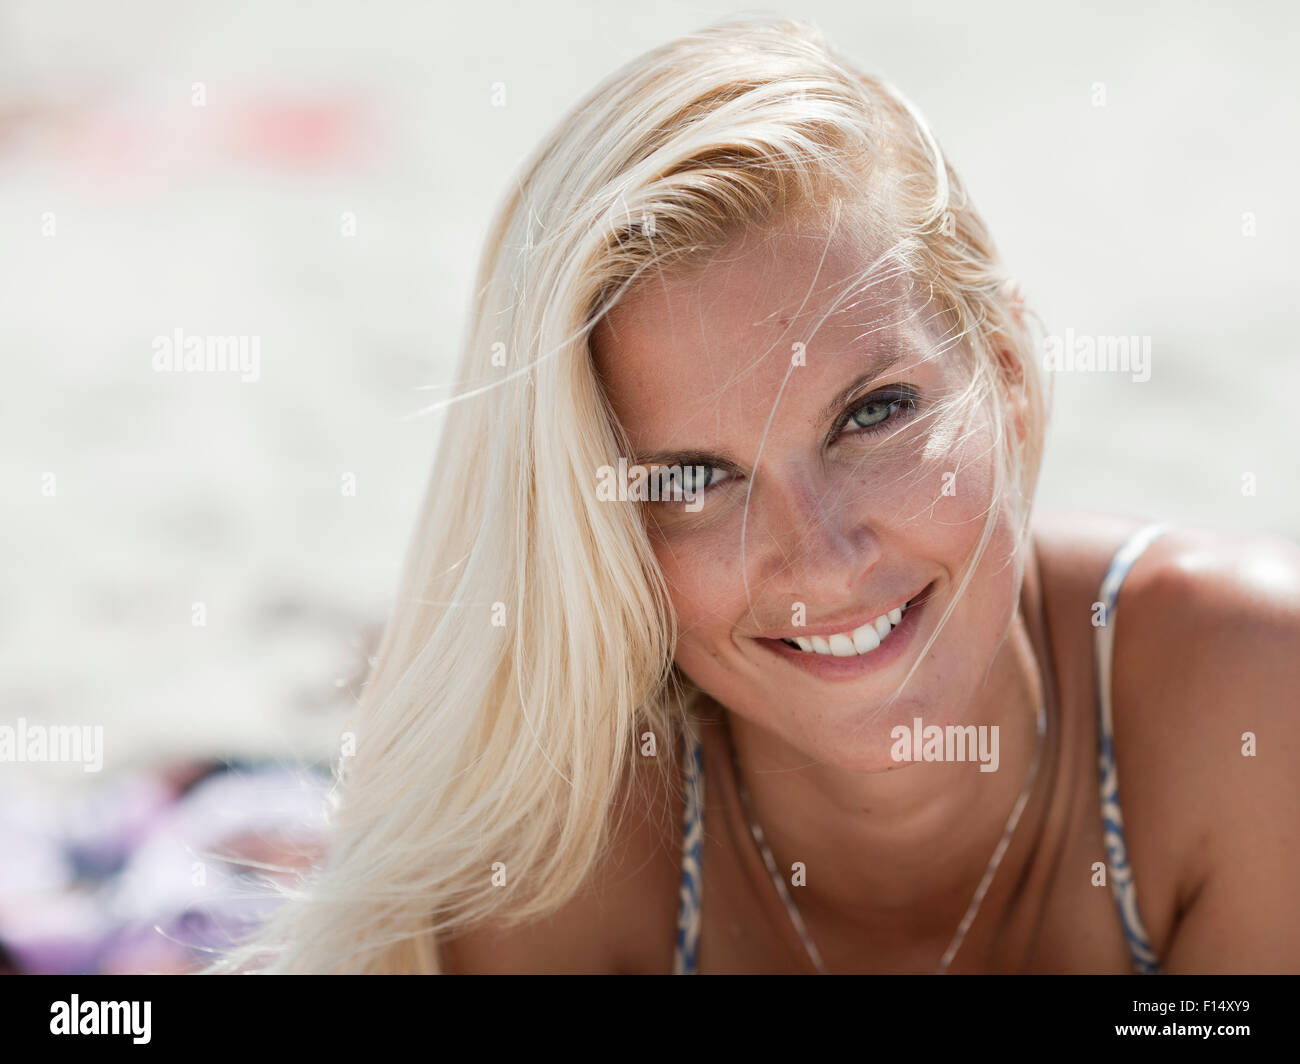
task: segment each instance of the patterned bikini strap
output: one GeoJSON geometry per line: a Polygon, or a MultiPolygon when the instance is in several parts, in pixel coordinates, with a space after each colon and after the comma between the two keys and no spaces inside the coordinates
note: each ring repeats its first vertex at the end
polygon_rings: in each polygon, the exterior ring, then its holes
{"type": "Polygon", "coordinates": [[[1169,524],[1160,523],[1146,526],[1130,537],[1115,554],[1101,584],[1099,595],[1103,612],[1095,631],[1095,656],[1098,699],[1098,751],[1099,785],[1108,868],[1113,892],[1135,969],[1142,974],[1157,974],[1160,969],[1139,912],[1134,878],[1128,859],[1124,834],[1113,740],[1113,710],[1111,696],[1114,638],[1114,622],[1119,591],[1127,574],[1138,558],[1154,540],[1169,529],[1169,524]]]}
{"type": "Polygon", "coordinates": [[[689,723],[682,731],[685,801],[681,861],[681,880],[673,974],[697,974],[697,953],[701,919],[701,886],[702,820],[704,801],[703,757],[701,743],[689,723]]]}

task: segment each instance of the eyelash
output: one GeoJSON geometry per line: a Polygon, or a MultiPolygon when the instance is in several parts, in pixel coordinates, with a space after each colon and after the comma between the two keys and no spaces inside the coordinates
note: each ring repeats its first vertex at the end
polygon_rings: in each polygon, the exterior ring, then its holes
{"type": "Polygon", "coordinates": [[[848,410],[836,424],[833,437],[838,437],[849,423],[862,411],[872,406],[886,406],[890,408],[889,415],[873,425],[859,426],[849,434],[853,435],[871,434],[891,428],[893,423],[899,420],[896,408],[903,408],[907,411],[900,416],[905,420],[916,410],[917,399],[914,393],[905,390],[873,394],[848,410]]]}
{"type": "MultiPolygon", "coordinates": [[[[868,435],[888,430],[900,419],[895,408],[903,408],[907,411],[900,416],[905,420],[915,412],[918,402],[916,395],[909,390],[896,390],[892,392],[876,393],[869,396],[846,411],[837,422],[831,436],[832,440],[837,439],[855,416],[865,409],[873,406],[884,405],[891,408],[889,416],[870,426],[859,426],[848,434],[852,436],[868,435]]],[[[718,485],[729,483],[734,478],[734,473],[717,482],[718,485]]],[[[715,483],[711,483],[701,491],[707,493],[714,489],[715,483]]],[[[705,467],[712,469],[719,469],[723,467],[705,467]]]]}

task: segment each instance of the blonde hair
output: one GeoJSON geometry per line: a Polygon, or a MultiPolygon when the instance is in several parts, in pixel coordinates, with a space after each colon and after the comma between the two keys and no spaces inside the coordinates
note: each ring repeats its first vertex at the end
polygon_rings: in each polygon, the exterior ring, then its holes
{"type": "Polygon", "coordinates": [[[650,730],[663,740],[687,723],[689,690],[672,667],[676,627],[639,509],[598,500],[594,472],[626,451],[592,364],[590,330],[645,272],[697,262],[741,231],[769,224],[785,211],[868,195],[895,240],[889,258],[926,284],[954,330],[979,355],[971,401],[991,399],[998,427],[1000,487],[1021,499],[1022,535],[1038,470],[1047,404],[1030,334],[1016,317],[990,236],[922,118],[897,90],[841,58],[807,22],[741,20],[718,24],[655,49],[628,64],[583,99],[527,162],[488,233],[456,382],[398,597],[360,703],[355,755],[341,761],[328,858],[303,889],[293,889],[256,936],[208,969],[293,972],[437,972],[436,939],[495,917],[524,922],[554,910],[573,895],[595,867],[638,761],[669,771],[670,758],[640,758],[635,739],[650,730]],[[1021,388],[1030,413],[1022,447],[1003,429],[1002,403],[1021,388]],[[505,865],[505,886],[490,886],[493,862],[505,865]]]}

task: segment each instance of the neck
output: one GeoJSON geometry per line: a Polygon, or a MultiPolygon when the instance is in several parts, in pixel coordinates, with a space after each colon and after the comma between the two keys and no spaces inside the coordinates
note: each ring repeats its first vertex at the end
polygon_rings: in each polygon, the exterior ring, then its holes
{"type": "MultiPolygon", "coordinates": [[[[889,772],[853,773],[809,760],[774,734],[733,713],[724,714],[752,811],[788,884],[793,862],[806,866],[806,884],[789,891],[829,966],[839,943],[846,953],[866,941],[878,958],[895,946],[901,955],[935,953],[930,968],[936,965],[960,924],[1006,830],[1009,817],[1029,782],[1038,744],[1038,711],[1049,694],[1039,659],[1047,654],[1036,557],[1031,549],[1017,611],[981,688],[962,720],[998,726],[1000,762],[997,771],[981,773],[973,762],[917,762],[889,772]]],[[[1021,817],[968,937],[971,948],[991,929],[1001,926],[1031,861],[1052,788],[1051,727],[1021,817]]],[[[760,860],[746,862],[764,881],[754,885],[774,898],[774,890],[760,860]]],[[[755,848],[746,829],[737,844],[755,848]]]]}

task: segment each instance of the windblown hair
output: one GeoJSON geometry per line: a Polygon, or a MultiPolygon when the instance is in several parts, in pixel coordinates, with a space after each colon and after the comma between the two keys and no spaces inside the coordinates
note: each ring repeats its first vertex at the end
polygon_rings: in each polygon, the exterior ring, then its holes
{"type": "Polygon", "coordinates": [[[486,239],[456,380],[399,594],[359,705],[355,754],[340,759],[328,857],[249,940],[208,969],[327,973],[437,972],[436,940],[493,918],[524,922],[557,909],[583,885],[609,840],[614,814],[640,763],[670,772],[671,758],[641,758],[638,737],[653,731],[661,745],[689,725],[689,686],[672,666],[676,632],[671,607],[639,508],[599,501],[595,472],[627,452],[592,363],[592,328],[645,274],[703,262],[739,233],[763,228],[796,209],[836,215],[835,205],[868,204],[873,227],[890,238],[888,261],[920,285],[973,369],[964,402],[986,404],[997,427],[999,491],[1015,495],[1022,543],[1039,466],[1047,406],[1031,333],[1016,316],[993,243],[923,118],[892,86],[855,68],[804,21],[725,22],[659,47],[628,64],[581,101],[525,164],[486,239]],[[1028,399],[1029,422],[1022,445],[1006,430],[1005,403],[1018,391],[1028,399]],[[504,864],[505,885],[491,885],[493,862],[504,864]]]}

